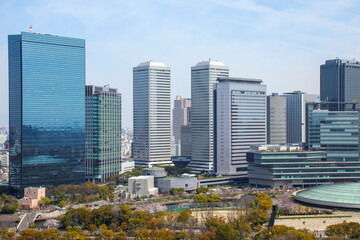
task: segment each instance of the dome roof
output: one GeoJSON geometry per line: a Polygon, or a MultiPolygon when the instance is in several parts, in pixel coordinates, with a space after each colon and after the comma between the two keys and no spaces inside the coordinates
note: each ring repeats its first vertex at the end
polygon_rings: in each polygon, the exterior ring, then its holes
{"type": "Polygon", "coordinates": [[[349,208],[355,208],[360,209],[360,183],[350,182],[346,182],[344,183],[339,183],[322,185],[318,186],[295,193],[294,196],[295,199],[302,202],[324,206],[332,207],[349,208]]]}

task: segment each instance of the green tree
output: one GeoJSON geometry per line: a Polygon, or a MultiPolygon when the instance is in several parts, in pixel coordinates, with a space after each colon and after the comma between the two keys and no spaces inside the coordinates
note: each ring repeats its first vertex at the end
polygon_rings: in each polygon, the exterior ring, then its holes
{"type": "Polygon", "coordinates": [[[64,202],[63,200],[58,203],[58,207],[63,208],[66,206],[65,200],[64,202]]]}
{"type": "Polygon", "coordinates": [[[268,228],[270,229],[265,229],[260,232],[254,236],[254,239],[257,240],[279,239],[283,239],[302,240],[315,240],[317,239],[315,234],[306,229],[302,229],[296,230],[295,228],[282,225],[275,225],[275,226],[268,228]]]}
{"type": "Polygon", "coordinates": [[[191,216],[192,212],[189,208],[182,210],[178,213],[177,220],[179,222],[183,223],[183,228],[188,223],[191,216]]]}
{"type": "Polygon", "coordinates": [[[358,239],[360,236],[360,224],[355,222],[350,222],[348,223],[346,222],[338,224],[330,225],[325,229],[325,234],[330,237],[339,237],[343,239],[358,239]]]}
{"type": "Polygon", "coordinates": [[[47,197],[42,197],[39,202],[39,204],[42,208],[50,204],[51,203],[51,199],[50,199],[47,197]]]}
{"type": "Polygon", "coordinates": [[[205,205],[206,204],[208,199],[207,200],[207,196],[203,193],[200,193],[193,198],[194,202],[199,203],[201,203],[205,205]]]}
{"type": "Polygon", "coordinates": [[[40,239],[53,240],[60,240],[62,235],[62,234],[59,230],[55,229],[47,229],[40,232],[40,239]]]}
{"type": "Polygon", "coordinates": [[[18,208],[18,203],[17,199],[14,199],[14,200],[10,202],[6,202],[2,207],[1,213],[6,214],[12,214],[16,212],[18,208]]]}
{"type": "Polygon", "coordinates": [[[239,232],[233,228],[230,224],[220,224],[216,229],[216,235],[215,240],[230,240],[237,239],[239,235],[239,232]]]}
{"type": "Polygon", "coordinates": [[[220,224],[225,224],[225,220],[223,218],[219,217],[212,217],[205,219],[205,226],[208,231],[210,231],[215,232],[217,228],[220,224]]]}
{"type": "Polygon", "coordinates": [[[19,235],[21,236],[17,237],[17,240],[28,240],[41,239],[41,233],[39,231],[32,229],[27,229],[20,231],[19,235]]]}
{"type": "Polygon", "coordinates": [[[218,194],[211,194],[208,199],[209,202],[221,202],[221,199],[218,194]]]}
{"type": "Polygon", "coordinates": [[[209,188],[207,187],[198,187],[196,190],[196,191],[198,194],[202,193],[206,193],[205,194],[209,191],[209,188]]]}
{"type": "Polygon", "coordinates": [[[65,239],[78,240],[85,240],[84,231],[83,233],[82,229],[76,226],[72,227],[67,227],[66,230],[65,239]]]}
{"type": "Polygon", "coordinates": [[[103,206],[97,209],[94,209],[91,213],[93,216],[92,222],[98,226],[104,224],[108,226],[113,222],[116,221],[116,213],[117,212],[113,211],[113,207],[110,205],[106,206],[103,206]]]}
{"type": "Polygon", "coordinates": [[[0,239],[8,240],[13,239],[15,238],[15,234],[14,232],[10,232],[7,230],[0,230],[0,239]]]}
{"type": "Polygon", "coordinates": [[[264,193],[259,193],[256,198],[255,201],[250,202],[250,206],[253,208],[267,210],[272,209],[272,200],[270,196],[264,193]]]}
{"type": "Polygon", "coordinates": [[[83,226],[86,230],[88,227],[92,222],[92,220],[93,216],[89,210],[83,207],[76,209],[72,208],[67,211],[65,215],[61,218],[60,223],[61,228],[65,228],[75,226],[83,226]]]}
{"type": "Polygon", "coordinates": [[[264,210],[258,209],[255,210],[252,210],[247,216],[247,220],[250,224],[253,229],[256,227],[265,223],[270,220],[267,214],[264,210]]]}

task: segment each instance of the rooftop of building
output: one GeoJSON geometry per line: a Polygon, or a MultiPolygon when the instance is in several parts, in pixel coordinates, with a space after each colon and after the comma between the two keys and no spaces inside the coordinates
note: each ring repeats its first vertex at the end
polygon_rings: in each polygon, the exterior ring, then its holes
{"type": "Polygon", "coordinates": [[[154,178],[154,176],[148,175],[142,175],[138,176],[134,176],[129,178],[130,179],[149,179],[154,178]]]}
{"type": "Polygon", "coordinates": [[[149,61],[143,62],[138,65],[137,67],[151,66],[152,67],[168,67],[167,65],[161,62],[156,62],[151,60],[149,61]]]}
{"type": "Polygon", "coordinates": [[[205,61],[205,60],[196,64],[195,67],[202,66],[207,66],[212,65],[224,67],[228,67],[225,64],[219,61],[215,61],[210,59],[207,61],[205,61]]]}
{"type": "Polygon", "coordinates": [[[253,152],[259,152],[264,153],[269,152],[267,153],[277,152],[281,153],[282,152],[306,152],[322,152],[320,151],[314,151],[308,150],[301,144],[266,144],[262,145],[254,145],[250,146],[250,150],[253,152]]]}
{"type": "Polygon", "coordinates": [[[257,83],[259,84],[263,82],[261,79],[242,78],[234,77],[219,77],[217,80],[217,81],[222,82],[234,82],[251,83],[257,83]]]}
{"type": "Polygon", "coordinates": [[[360,208],[360,183],[354,182],[342,182],[344,183],[327,184],[318,186],[298,192],[294,194],[296,199],[303,202],[314,204],[334,207],[355,208],[360,208]]]}
{"type": "Polygon", "coordinates": [[[351,60],[347,59],[343,59],[335,58],[337,59],[332,59],[326,60],[324,65],[330,65],[342,63],[353,64],[360,64],[360,61],[354,60],[356,59],[351,60]]]}

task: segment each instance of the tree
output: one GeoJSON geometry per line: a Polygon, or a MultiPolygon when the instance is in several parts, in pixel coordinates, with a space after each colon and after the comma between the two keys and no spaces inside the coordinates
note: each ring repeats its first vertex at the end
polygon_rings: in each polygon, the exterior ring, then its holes
{"type": "Polygon", "coordinates": [[[182,210],[178,213],[178,217],[177,218],[178,222],[184,223],[183,224],[183,228],[188,223],[191,216],[192,212],[189,208],[182,210]]]}
{"type": "Polygon", "coordinates": [[[67,227],[66,230],[65,239],[78,240],[85,240],[85,237],[83,231],[82,232],[81,228],[75,226],[73,227],[67,227]]]}
{"type": "Polygon", "coordinates": [[[203,203],[205,205],[207,202],[207,196],[203,193],[201,193],[197,195],[193,198],[194,202],[199,203],[203,203]]]}
{"type": "Polygon", "coordinates": [[[9,202],[5,201],[5,203],[2,207],[1,213],[6,214],[12,214],[17,211],[18,207],[18,203],[17,199],[13,199],[15,200],[9,202]]]}
{"type": "Polygon", "coordinates": [[[55,229],[47,229],[40,232],[40,239],[55,240],[60,240],[62,235],[62,234],[59,230],[55,229]]]}
{"type": "Polygon", "coordinates": [[[283,239],[302,240],[315,240],[317,239],[315,234],[306,229],[302,229],[296,230],[295,228],[282,225],[276,225],[267,229],[263,230],[257,234],[255,235],[254,239],[258,240],[279,239],[283,239]]]}
{"type": "Polygon", "coordinates": [[[230,223],[233,227],[235,229],[239,231],[239,235],[240,239],[246,239],[251,234],[252,230],[252,229],[245,216],[243,215],[236,215],[238,216],[231,218],[230,216],[229,221],[229,225],[230,223]]]}
{"type": "Polygon", "coordinates": [[[221,200],[218,194],[211,194],[208,199],[209,202],[221,202],[221,200]]]}
{"type": "Polygon", "coordinates": [[[0,230],[0,239],[8,240],[13,239],[15,238],[15,234],[14,232],[10,232],[7,230],[0,230]]]}
{"type": "Polygon", "coordinates": [[[62,218],[60,222],[61,228],[66,228],[70,226],[82,226],[87,229],[88,227],[92,222],[92,218],[93,216],[89,210],[83,207],[82,208],[74,209],[72,208],[66,212],[66,213],[62,218]]]}
{"type": "Polygon", "coordinates": [[[223,218],[219,217],[212,217],[205,219],[205,226],[208,231],[212,231],[215,232],[217,228],[220,224],[225,224],[225,220],[223,218]]]}
{"type": "Polygon", "coordinates": [[[65,200],[64,202],[63,200],[58,203],[58,207],[63,208],[66,206],[65,200]]]}
{"type": "Polygon", "coordinates": [[[103,206],[97,209],[95,209],[91,212],[93,216],[92,222],[98,226],[104,224],[109,226],[112,222],[116,221],[116,212],[112,210],[112,206],[110,205],[106,206],[103,206]]]}
{"type": "Polygon", "coordinates": [[[115,240],[123,240],[127,239],[125,237],[126,234],[124,232],[118,233],[114,233],[113,231],[109,230],[104,230],[104,232],[103,230],[100,238],[102,239],[115,240]]]}
{"type": "Polygon", "coordinates": [[[355,222],[348,222],[350,223],[345,222],[344,223],[336,224],[328,226],[325,230],[325,234],[330,237],[339,237],[345,239],[356,239],[360,237],[360,224],[355,222]]]}
{"type": "Polygon", "coordinates": [[[214,232],[207,232],[205,233],[197,236],[199,240],[215,240],[216,236],[216,233],[214,232]]]}
{"type": "Polygon", "coordinates": [[[239,232],[233,229],[233,227],[229,224],[220,224],[216,229],[216,235],[215,240],[230,240],[237,239],[239,235],[239,232]]]}
{"type": "Polygon", "coordinates": [[[268,220],[269,222],[269,218],[267,214],[264,210],[258,209],[254,210],[252,210],[247,216],[247,220],[249,221],[252,228],[254,229],[254,228],[267,222],[268,220]]]}
{"type": "Polygon", "coordinates": [[[50,199],[47,197],[42,197],[39,202],[39,204],[42,208],[50,204],[51,203],[51,199],[50,199]]]}
{"type": "Polygon", "coordinates": [[[205,194],[209,191],[209,188],[207,187],[198,187],[196,190],[196,191],[198,194],[202,193],[206,193],[205,194]]]}
{"type": "Polygon", "coordinates": [[[254,208],[259,209],[268,210],[272,209],[272,200],[270,196],[265,193],[259,193],[256,198],[255,201],[250,202],[251,207],[254,208]]]}
{"type": "Polygon", "coordinates": [[[21,240],[26,240],[41,239],[41,233],[39,231],[32,229],[26,229],[19,232],[20,236],[16,239],[21,240]]]}

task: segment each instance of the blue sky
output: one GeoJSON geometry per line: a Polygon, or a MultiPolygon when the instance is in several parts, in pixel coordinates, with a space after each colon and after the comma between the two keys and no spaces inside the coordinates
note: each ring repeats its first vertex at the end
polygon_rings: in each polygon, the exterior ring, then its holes
{"type": "Polygon", "coordinates": [[[360,59],[360,1],[354,0],[333,1],[329,0],[273,0],[269,1],[241,0],[134,0],[122,1],[108,0],[104,1],[96,0],[34,0],[28,1],[0,0],[0,21],[2,30],[0,36],[0,126],[7,125],[8,119],[8,77],[7,54],[7,35],[28,31],[31,23],[35,32],[82,38],[86,39],[86,64],[87,84],[103,85],[108,84],[119,89],[123,97],[123,126],[132,128],[132,68],[141,62],[148,60],[161,61],[171,67],[172,99],[179,95],[190,98],[190,67],[203,60],[212,59],[221,61],[230,67],[230,75],[236,77],[261,78],[268,87],[268,93],[275,92],[281,93],[296,90],[300,90],[310,93],[319,93],[319,66],[327,59],[335,58],[360,59]]]}

